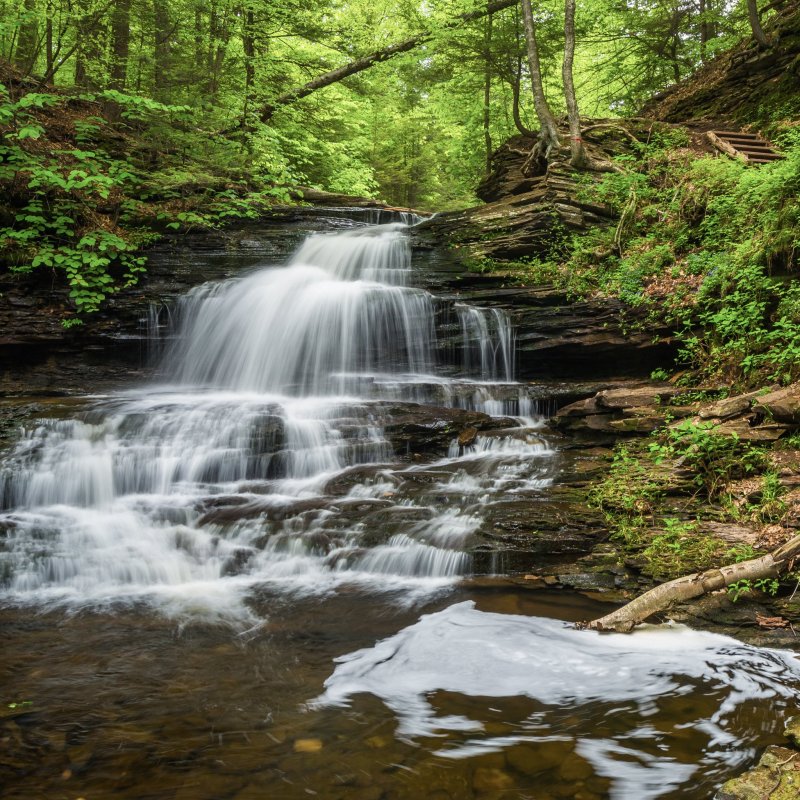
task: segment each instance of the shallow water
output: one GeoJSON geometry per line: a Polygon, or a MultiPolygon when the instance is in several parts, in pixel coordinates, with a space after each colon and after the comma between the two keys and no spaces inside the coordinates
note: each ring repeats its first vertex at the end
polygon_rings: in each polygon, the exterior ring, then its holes
{"type": "Polygon", "coordinates": [[[412,608],[388,594],[370,595],[356,589],[323,598],[290,599],[266,591],[258,597],[265,624],[243,636],[224,626],[195,623],[182,627],[144,609],[82,614],[0,612],[4,635],[1,672],[5,699],[31,704],[4,714],[0,760],[4,797],[13,798],[368,798],[707,798],[725,777],[753,761],[757,748],[779,740],[780,717],[793,707],[800,671],[793,655],[749,648],[724,637],[681,630],[644,631],[631,637],[579,633],[556,620],[585,618],[599,612],[597,605],[575,596],[527,591],[462,589],[412,608]]]}

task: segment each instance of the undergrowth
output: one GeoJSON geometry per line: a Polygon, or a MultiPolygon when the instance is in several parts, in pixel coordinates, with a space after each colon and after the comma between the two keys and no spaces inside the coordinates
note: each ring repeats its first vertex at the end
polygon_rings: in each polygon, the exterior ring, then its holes
{"type": "Polygon", "coordinates": [[[677,334],[680,346],[679,367],[690,372],[689,384],[722,381],[739,389],[773,382],[787,384],[800,378],[800,285],[795,285],[800,245],[800,127],[789,123],[776,127],[776,143],[786,158],[760,167],[691,149],[683,130],[661,131],[646,144],[633,145],[635,153],[617,158],[623,171],[581,182],[581,199],[610,206],[617,213],[618,223],[606,228],[596,227],[554,247],[551,255],[514,263],[519,274],[533,283],[555,284],[574,296],[616,296],[645,313],[645,326],[667,322],[677,334]]]}
{"type": "Polygon", "coordinates": [[[257,179],[236,165],[241,146],[195,130],[192,111],[188,107],[166,105],[147,98],[110,91],[79,97],[47,92],[11,92],[0,83],[0,268],[15,276],[67,283],[70,304],[61,321],[66,328],[81,323],[87,314],[98,310],[109,295],[137,283],[147,266],[140,249],[166,231],[217,227],[231,218],[252,218],[277,199],[288,200],[280,175],[265,169],[257,179]]]}
{"type": "Polygon", "coordinates": [[[619,542],[629,561],[655,580],[665,580],[713,566],[753,557],[757,554],[750,546],[743,552],[742,545],[732,547],[705,528],[704,521],[756,524],[779,521],[788,509],[782,498],[784,490],[763,449],[732,435],[715,432],[713,425],[687,420],[656,432],[650,438],[616,444],[609,473],[590,492],[590,503],[601,510],[614,540],[619,542]],[[760,490],[752,494],[748,502],[736,504],[731,494],[734,483],[744,477],[760,481],[760,490]]]}

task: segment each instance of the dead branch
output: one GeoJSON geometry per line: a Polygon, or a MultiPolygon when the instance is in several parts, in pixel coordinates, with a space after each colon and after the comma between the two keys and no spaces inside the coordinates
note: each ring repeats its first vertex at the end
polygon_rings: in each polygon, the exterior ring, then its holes
{"type": "Polygon", "coordinates": [[[582,628],[603,631],[630,632],[638,624],[678,602],[683,602],[729,586],[743,580],[754,581],[764,578],[776,578],[791,570],[800,553],[800,534],[773,551],[758,558],[682,577],[660,585],[646,592],[621,608],[599,619],[578,625],[582,628]]]}

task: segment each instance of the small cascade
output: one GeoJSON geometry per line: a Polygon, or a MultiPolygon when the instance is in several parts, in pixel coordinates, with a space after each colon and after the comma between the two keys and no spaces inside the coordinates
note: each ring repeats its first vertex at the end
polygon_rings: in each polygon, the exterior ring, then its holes
{"type": "Polygon", "coordinates": [[[459,303],[455,306],[460,322],[462,331],[464,362],[463,366],[465,373],[472,374],[476,371],[486,379],[498,381],[514,381],[514,342],[512,329],[507,315],[503,310],[494,308],[481,308],[459,303]]]}
{"type": "MultiPolygon", "coordinates": [[[[472,571],[471,548],[479,542],[485,504],[504,493],[535,494],[547,485],[551,451],[537,438],[527,388],[514,382],[514,338],[508,318],[499,310],[456,304],[464,360],[454,368],[438,363],[435,297],[410,285],[411,262],[406,226],[417,219],[385,223],[381,211],[372,226],[307,237],[286,266],[265,268],[239,279],[197,287],[182,300],[171,319],[176,329],[162,356],[162,385],[97,401],[75,419],[44,419],[26,432],[0,466],[1,527],[7,543],[0,555],[0,585],[7,601],[81,606],[146,600],[174,614],[187,607],[220,616],[247,616],[248,597],[263,585],[301,592],[326,592],[344,583],[427,592],[472,571]],[[460,445],[454,440],[446,458],[409,466],[387,432],[396,416],[419,414],[417,404],[517,417],[517,428],[460,445]]],[[[150,321],[155,329],[171,321],[163,311],[150,321]]]]}

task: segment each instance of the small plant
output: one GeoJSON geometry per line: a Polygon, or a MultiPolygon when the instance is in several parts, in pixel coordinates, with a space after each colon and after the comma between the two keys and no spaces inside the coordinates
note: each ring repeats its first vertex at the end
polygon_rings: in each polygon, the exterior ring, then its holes
{"type": "Polygon", "coordinates": [[[732,479],[756,473],[766,466],[766,458],[761,450],[740,440],[736,433],[717,433],[712,422],[698,422],[688,419],[669,429],[650,445],[650,452],[655,462],[659,463],[666,459],[671,459],[695,473],[693,481],[699,490],[703,490],[710,501],[718,499],[732,479]]]}
{"type": "Polygon", "coordinates": [[[754,590],[772,596],[776,596],[780,585],[778,580],[774,578],[760,578],[753,581],[746,579],[742,579],[729,585],[727,590],[732,602],[737,602],[742,596],[751,594],[754,590]]]}
{"type": "Polygon", "coordinates": [[[752,513],[755,519],[761,522],[776,522],[783,518],[787,511],[788,507],[786,503],[782,498],[786,490],[775,471],[769,469],[762,477],[762,486],[758,502],[749,506],[748,510],[752,513]]]}
{"type": "Polygon", "coordinates": [[[662,520],[663,531],[653,537],[648,546],[643,550],[642,555],[645,561],[645,570],[659,581],[707,567],[709,563],[720,550],[720,543],[714,537],[699,535],[697,521],[685,521],[672,517],[668,517],[662,520]]]}

